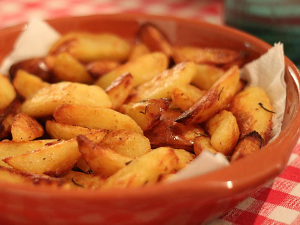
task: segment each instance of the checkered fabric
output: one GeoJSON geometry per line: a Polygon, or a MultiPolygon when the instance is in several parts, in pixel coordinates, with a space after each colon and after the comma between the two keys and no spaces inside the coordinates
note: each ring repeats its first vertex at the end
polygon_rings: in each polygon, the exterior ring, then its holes
{"type": "MultiPolygon", "coordinates": [[[[0,28],[28,21],[33,16],[39,16],[46,19],[59,17],[109,13],[132,12],[163,15],[168,15],[200,19],[219,24],[222,22],[222,0],[123,0],[0,0],[0,28]]],[[[226,225],[239,224],[243,225],[262,224],[267,225],[300,224],[300,143],[294,150],[291,156],[288,166],[281,175],[276,178],[274,182],[267,184],[222,217],[210,223],[210,225],[226,225]]]]}

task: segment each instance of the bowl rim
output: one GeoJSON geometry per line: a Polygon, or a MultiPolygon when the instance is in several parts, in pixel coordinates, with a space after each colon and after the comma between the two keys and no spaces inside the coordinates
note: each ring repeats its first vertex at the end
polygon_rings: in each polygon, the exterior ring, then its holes
{"type": "MultiPolygon", "coordinates": [[[[34,186],[23,184],[13,184],[4,182],[0,182],[0,191],[4,191],[11,192],[33,196],[41,196],[50,195],[55,199],[68,198],[79,199],[102,200],[138,199],[147,197],[156,198],[157,196],[166,198],[180,193],[181,194],[187,191],[200,194],[207,193],[214,193],[213,198],[220,198],[220,196],[229,196],[247,191],[257,187],[263,184],[268,180],[272,179],[280,173],[285,168],[292,149],[296,144],[299,135],[300,117],[299,106],[291,123],[283,130],[275,141],[267,145],[264,150],[237,161],[233,163],[228,167],[207,174],[177,182],[175,186],[174,183],[165,183],[152,185],[141,188],[118,189],[103,190],[102,189],[96,190],[84,189],[80,190],[74,189],[67,190],[45,186],[34,186]],[[282,151],[278,156],[271,157],[276,163],[272,164],[272,168],[268,168],[260,172],[260,179],[254,176],[247,177],[235,176],[228,180],[227,177],[232,174],[232,170],[243,168],[243,165],[259,159],[260,155],[264,156],[267,149],[269,151],[276,147],[284,147],[283,139],[289,140],[288,148],[290,149],[288,154],[282,151]],[[234,182],[233,188],[229,188],[228,182],[234,182]],[[224,178],[222,174],[227,174],[224,178]],[[244,178],[241,180],[237,179],[244,178]]],[[[139,17],[146,19],[155,19],[169,21],[190,23],[203,26],[209,27],[213,29],[219,29],[225,32],[229,32],[247,39],[249,43],[254,43],[257,48],[268,50],[272,46],[265,42],[251,35],[244,32],[228,26],[212,24],[201,20],[168,16],[155,15],[132,13],[118,13],[114,14],[105,14],[81,16],[75,16],[58,18],[46,20],[50,24],[72,20],[91,19],[95,20],[112,19],[117,20],[126,18],[135,20],[139,17]]],[[[296,66],[285,56],[286,68],[294,73],[293,81],[299,84],[300,76],[300,73],[296,66]]],[[[22,31],[28,23],[23,23],[11,27],[2,29],[0,32],[22,31]]],[[[298,93],[298,104],[300,91],[298,85],[297,89],[298,93]]],[[[257,168],[250,171],[259,171],[257,168]]],[[[246,174],[251,174],[248,169],[246,174]]]]}

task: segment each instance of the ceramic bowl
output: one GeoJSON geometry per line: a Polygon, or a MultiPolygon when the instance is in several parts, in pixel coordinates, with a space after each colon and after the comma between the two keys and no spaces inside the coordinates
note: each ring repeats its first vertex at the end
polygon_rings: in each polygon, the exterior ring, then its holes
{"type": "MultiPolygon", "coordinates": [[[[44,187],[35,187],[4,183],[0,183],[0,224],[120,224],[124,225],[143,224],[181,224],[200,224],[211,220],[223,214],[262,185],[273,179],[285,168],[291,152],[298,139],[300,119],[299,106],[299,72],[290,60],[285,57],[285,78],[287,85],[287,100],[282,132],[276,140],[255,154],[232,163],[229,167],[201,176],[179,182],[167,184],[160,184],[142,188],[133,188],[125,190],[72,190],[68,191],[44,187]]],[[[221,47],[245,51],[247,52],[247,61],[251,61],[267,51],[271,46],[256,38],[240,31],[227,27],[214,25],[200,21],[167,17],[144,15],[119,14],[115,15],[100,15],[81,17],[75,17],[52,20],[48,22],[61,33],[78,30],[92,32],[113,32],[132,41],[140,24],[147,21],[157,24],[175,44],[215,47],[221,47]]],[[[10,52],[16,38],[27,24],[23,24],[0,31],[0,61],[10,52]]]]}

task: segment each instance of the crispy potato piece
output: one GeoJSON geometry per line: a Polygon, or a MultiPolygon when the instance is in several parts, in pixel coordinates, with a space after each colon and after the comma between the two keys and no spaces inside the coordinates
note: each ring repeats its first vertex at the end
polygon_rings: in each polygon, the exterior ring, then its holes
{"type": "Polygon", "coordinates": [[[67,140],[76,137],[81,134],[83,134],[81,135],[87,134],[98,131],[96,130],[98,129],[85,128],[85,127],[69,125],[70,124],[56,123],[58,122],[48,120],[47,122],[46,120],[46,124],[45,128],[48,134],[53,138],[62,139],[67,140]]]}
{"type": "Polygon", "coordinates": [[[93,107],[77,105],[72,105],[66,104],[57,108],[54,112],[53,116],[57,122],[62,123],[81,126],[89,128],[99,129],[116,130],[121,130],[123,129],[128,130],[132,130],[137,132],[142,133],[142,129],[137,125],[135,121],[128,116],[120,113],[111,109],[102,108],[98,107],[93,107]]]}
{"type": "Polygon", "coordinates": [[[209,90],[214,83],[222,76],[225,74],[225,71],[217,67],[210,65],[201,64],[197,64],[196,67],[197,68],[197,72],[192,81],[193,85],[194,84],[198,87],[203,90],[209,90]]]}
{"type": "Polygon", "coordinates": [[[178,163],[177,170],[181,170],[182,169],[188,164],[195,158],[195,155],[183,149],[173,149],[175,153],[178,158],[178,163]]]}
{"type": "Polygon", "coordinates": [[[28,172],[23,172],[19,171],[9,168],[0,166],[0,181],[4,182],[3,181],[11,183],[15,183],[39,186],[45,185],[48,186],[69,188],[69,187],[63,179],[50,177],[45,175],[26,173],[28,172]]]}
{"type": "Polygon", "coordinates": [[[2,110],[8,107],[12,102],[15,98],[16,96],[16,92],[8,77],[0,74],[0,100],[1,98],[0,105],[0,110],[2,110]]]}
{"type": "Polygon", "coordinates": [[[13,81],[13,85],[19,94],[25,98],[26,99],[30,98],[31,97],[39,90],[44,87],[46,87],[50,85],[48,82],[45,82],[40,78],[23,70],[18,70],[15,77],[13,81]]]}
{"type": "Polygon", "coordinates": [[[111,108],[111,102],[107,94],[98,86],[67,82],[60,82],[41,89],[32,96],[32,98],[26,100],[21,107],[21,111],[31,116],[36,117],[43,117],[47,116],[52,115],[55,109],[59,106],[66,103],[73,104],[83,105],[87,106],[104,107],[111,108]]]}
{"type": "Polygon", "coordinates": [[[173,58],[176,63],[180,63],[184,61],[192,61],[198,64],[203,64],[203,63],[219,65],[223,65],[228,63],[232,63],[234,61],[243,57],[243,55],[239,52],[232,50],[228,49],[216,48],[205,48],[186,46],[182,47],[177,46],[173,47],[173,58]]]}
{"type": "Polygon", "coordinates": [[[188,124],[191,123],[200,123],[205,121],[213,116],[218,112],[226,108],[234,96],[236,92],[239,82],[239,71],[238,67],[233,67],[226,72],[207,92],[207,93],[194,104],[182,113],[176,120],[176,122],[188,124]]]}
{"type": "MultiPolygon", "coordinates": [[[[5,162],[15,169],[23,171],[41,174],[46,174],[52,176],[58,177],[63,175],[67,173],[73,167],[77,160],[81,157],[81,153],[79,152],[77,143],[76,138],[65,141],[62,141],[58,143],[48,146],[46,146],[33,152],[28,153],[17,156],[9,157],[4,159],[4,163],[5,162]]],[[[106,131],[99,131],[87,135],[88,138],[98,143],[105,135],[106,131]]]]}
{"type": "Polygon", "coordinates": [[[138,39],[153,51],[160,51],[167,55],[169,58],[172,54],[172,48],[167,38],[157,27],[152,24],[148,23],[146,23],[139,28],[137,36],[138,39]]]}
{"type": "Polygon", "coordinates": [[[122,75],[112,82],[112,84],[108,87],[105,90],[110,99],[112,103],[112,109],[118,109],[124,102],[128,96],[130,92],[133,87],[133,83],[134,79],[132,75],[128,73],[123,75],[122,75]]]}
{"type": "Polygon", "coordinates": [[[20,111],[21,103],[19,99],[17,98],[15,98],[11,104],[4,110],[0,116],[0,140],[1,140],[10,136],[11,134],[11,126],[13,121],[13,117],[20,111]]]}
{"type": "Polygon", "coordinates": [[[49,140],[45,140],[25,141],[21,142],[7,141],[3,142],[5,141],[0,142],[0,166],[11,167],[3,161],[2,160],[8,157],[16,156],[31,152],[37,149],[43,148],[49,144],[54,143],[58,142],[57,141],[56,139],[47,139],[49,140]]]}
{"type": "Polygon", "coordinates": [[[142,56],[150,53],[150,51],[148,47],[144,44],[140,43],[138,43],[134,45],[131,52],[129,57],[129,61],[133,61],[142,56]]]}
{"type": "Polygon", "coordinates": [[[125,114],[129,116],[141,127],[143,131],[149,130],[150,129],[158,123],[161,116],[163,112],[167,110],[169,106],[169,101],[166,99],[161,98],[163,99],[151,99],[142,101],[138,103],[130,103],[121,107],[121,111],[125,114]]]}
{"type": "Polygon", "coordinates": [[[82,32],[72,32],[74,33],[69,33],[61,37],[50,49],[49,54],[54,55],[58,54],[62,52],[67,52],[80,61],[87,62],[98,60],[112,60],[123,61],[127,59],[131,50],[131,45],[127,41],[120,37],[114,34],[106,33],[95,34],[82,32]]]}
{"type": "Polygon", "coordinates": [[[134,160],[129,164],[108,178],[104,183],[101,188],[105,189],[118,188],[139,187],[155,183],[159,180],[161,176],[174,172],[178,166],[178,158],[175,153],[172,149],[167,147],[163,147],[154,150],[134,160]]]}
{"type": "Polygon", "coordinates": [[[191,151],[193,150],[193,142],[194,138],[200,134],[204,133],[203,129],[198,125],[195,124],[187,125],[180,124],[175,122],[175,120],[180,114],[180,112],[172,110],[164,111],[161,117],[159,124],[155,126],[151,129],[143,133],[150,141],[152,147],[170,146],[170,147],[178,149],[183,149],[191,151]]]}
{"type": "Polygon", "coordinates": [[[206,126],[207,130],[211,137],[211,141],[210,141],[213,148],[222,153],[225,155],[231,155],[232,152],[238,140],[240,135],[238,125],[235,117],[231,112],[224,110],[222,110],[222,111],[206,122],[206,126]]]}
{"type": "Polygon", "coordinates": [[[14,79],[16,75],[18,70],[23,70],[38,77],[44,81],[51,81],[52,79],[51,67],[52,67],[51,63],[48,57],[44,57],[46,58],[34,58],[21,61],[14,64],[10,67],[9,74],[12,79],[14,79]]]}
{"type": "Polygon", "coordinates": [[[139,133],[133,131],[127,130],[118,130],[116,131],[111,131],[102,139],[101,143],[101,147],[108,148],[122,155],[132,158],[136,158],[141,156],[151,151],[151,147],[150,142],[145,136],[139,133]]]}
{"type": "Polygon", "coordinates": [[[231,157],[231,162],[237,160],[253,153],[259,150],[262,146],[264,142],[263,138],[261,136],[258,132],[254,131],[253,131],[248,134],[244,135],[238,143],[234,150],[234,152],[232,156],[231,157]]]}
{"type": "Polygon", "coordinates": [[[103,183],[104,183],[104,179],[102,177],[94,175],[95,174],[88,174],[71,170],[64,176],[61,179],[65,180],[72,188],[81,188],[96,189],[100,188],[103,183]]]}
{"type": "Polygon", "coordinates": [[[28,141],[40,137],[44,134],[44,130],[43,127],[39,124],[37,120],[24,113],[20,113],[15,116],[14,116],[11,128],[12,137],[13,141],[28,141]]]}
{"type": "Polygon", "coordinates": [[[192,62],[184,62],[177,65],[172,68],[161,73],[156,76],[151,80],[141,85],[137,89],[137,94],[134,98],[134,101],[138,101],[147,99],[170,98],[173,90],[177,87],[182,85],[189,84],[193,78],[196,72],[196,65],[192,62]]]}
{"type": "Polygon", "coordinates": [[[207,150],[215,154],[218,152],[213,148],[211,144],[210,137],[204,134],[197,136],[194,140],[194,151],[196,155],[199,155],[203,150],[207,150]]]}
{"type": "Polygon", "coordinates": [[[93,81],[92,77],[90,75],[87,71],[84,65],[82,65],[79,61],[69,54],[65,52],[63,52],[56,56],[55,59],[53,69],[54,74],[59,80],[83,83],[92,83],[93,81]]]}
{"type": "Polygon", "coordinates": [[[230,110],[236,118],[240,131],[242,137],[247,134],[253,131],[257,131],[260,134],[264,141],[264,144],[266,144],[270,138],[270,134],[272,127],[272,117],[274,112],[272,112],[273,109],[269,98],[266,92],[262,89],[258,87],[249,87],[235,96],[231,103],[230,110]]]}
{"type": "Polygon", "coordinates": [[[100,175],[104,177],[108,177],[115,173],[119,170],[124,167],[133,160],[133,158],[122,155],[108,148],[104,147],[100,144],[97,144],[91,141],[83,135],[79,135],[77,138],[78,148],[82,155],[85,160],[91,168],[95,174],[100,175]]]}
{"type": "Polygon", "coordinates": [[[130,73],[134,78],[134,86],[139,85],[148,81],[158,74],[167,69],[168,65],[168,61],[166,56],[160,52],[154,52],[140,57],[133,61],[130,61],[124,64],[112,71],[102,76],[97,80],[95,84],[105,89],[117,78],[125,73],[130,73]]]}
{"type": "Polygon", "coordinates": [[[115,69],[121,65],[120,62],[113,60],[101,60],[97,61],[94,61],[87,64],[86,67],[87,70],[92,77],[92,78],[97,79],[101,77],[103,75],[115,69]]]}
{"type": "Polygon", "coordinates": [[[191,85],[187,84],[179,87],[177,87],[174,89],[173,89],[171,97],[172,99],[172,104],[173,104],[177,107],[178,107],[183,111],[190,107],[193,104],[207,92],[205,91],[203,91],[191,85]]]}
{"type": "Polygon", "coordinates": [[[85,173],[89,173],[91,172],[91,168],[90,167],[87,163],[83,158],[80,158],[76,163],[75,169],[76,167],[85,173]]]}

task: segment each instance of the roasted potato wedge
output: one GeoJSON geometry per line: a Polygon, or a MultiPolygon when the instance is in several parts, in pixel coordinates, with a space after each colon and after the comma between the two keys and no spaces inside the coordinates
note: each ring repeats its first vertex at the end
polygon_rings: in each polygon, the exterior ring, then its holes
{"type": "Polygon", "coordinates": [[[148,47],[144,44],[140,43],[136,44],[133,47],[129,57],[129,61],[133,61],[140,57],[150,53],[150,51],[148,47]]]}
{"type": "Polygon", "coordinates": [[[272,127],[272,119],[274,112],[269,98],[266,92],[262,89],[258,87],[249,87],[244,90],[238,94],[234,97],[231,103],[230,110],[233,114],[236,117],[240,132],[242,137],[247,134],[253,131],[257,131],[260,134],[264,141],[264,144],[266,144],[270,138],[270,134],[272,127]]]}
{"type": "Polygon", "coordinates": [[[102,76],[97,80],[95,84],[105,89],[117,78],[125,73],[130,73],[134,78],[134,86],[136,86],[146,82],[153,78],[153,77],[167,69],[168,65],[168,61],[166,56],[160,52],[155,52],[143,56],[136,59],[137,60],[127,62],[114,70],[102,76]]]}
{"type": "Polygon", "coordinates": [[[207,135],[203,134],[198,136],[194,139],[194,151],[196,155],[199,155],[203,150],[207,150],[215,154],[218,152],[213,148],[211,144],[210,137],[207,135]]]}
{"type": "Polygon", "coordinates": [[[87,162],[93,172],[97,175],[103,176],[104,177],[108,177],[112,175],[125,166],[133,160],[133,158],[119,154],[112,150],[108,148],[104,147],[100,144],[97,144],[91,141],[83,135],[79,135],[77,138],[78,148],[86,162],[87,162]]]}
{"type": "Polygon", "coordinates": [[[191,123],[200,123],[206,121],[212,117],[218,112],[226,108],[236,93],[237,88],[239,84],[239,71],[238,67],[233,67],[227,71],[207,92],[207,93],[194,104],[182,113],[176,120],[176,122],[188,124],[191,123]]]}
{"type": "Polygon", "coordinates": [[[184,62],[177,65],[172,68],[161,73],[156,76],[151,80],[141,85],[137,89],[137,93],[133,100],[135,101],[139,101],[148,99],[171,98],[172,91],[177,87],[182,85],[189,84],[195,75],[196,71],[196,65],[192,62],[184,62]]]}
{"type": "Polygon", "coordinates": [[[236,147],[235,148],[233,153],[231,157],[231,161],[234,161],[244,157],[253,153],[259,150],[262,146],[264,142],[263,138],[261,136],[258,132],[254,131],[253,131],[248,134],[244,135],[239,141],[236,147]]]}
{"type": "Polygon", "coordinates": [[[60,80],[65,81],[77,82],[82,83],[92,83],[93,81],[92,77],[91,77],[86,68],[86,67],[71,55],[65,52],[63,52],[56,56],[55,59],[53,67],[53,72],[56,77],[60,80]]]}
{"type": "Polygon", "coordinates": [[[206,93],[206,91],[201,90],[191,85],[187,84],[174,88],[171,95],[172,101],[172,106],[170,107],[174,107],[177,108],[178,107],[183,111],[190,107],[192,105],[206,93]]]}
{"type": "Polygon", "coordinates": [[[219,152],[220,152],[227,156],[231,154],[239,138],[240,133],[239,130],[237,122],[235,117],[231,112],[224,110],[223,110],[217,114],[212,118],[206,122],[206,128],[211,137],[210,141],[213,148],[219,152]]]}
{"type": "Polygon", "coordinates": [[[92,172],[91,168],[90,167],[85,160],[81,157],[76,163],[75,168],[77,168],[85,173],[88,173],[92,172]]]}
{"type": "Polygon", "coordinates": [[[118,188],[139,187],[155,183],[159,180],[161,176],[174,172],[178,166],[178,158],[175,153],[172,149],[167,147],[163,147],[154,150],[134,160],[130,163],[108,178],[101,187],[101,188],[105,189],[118,188]]]}
{"type": "Polygon", "coordinates": [[[8,107],[12,102],[15,98],[16,96],[16,92],[8,77],[0,74],[0,100],[1,98],[0,105],[0,110],[2,110],[8,107]]]}
{"type": "MultiPolygon", "coordinates": [[[[4,159],[4,163],[5,162],[15,169],[22,171],[35,173],[40,174],[44,174],[57,177],[61,176],[67,173],[71,169],[72,169],[77,160],[81,157],[81,153],[79,152],[77,143],[76,138],[65,141],[62,141],[58,143],[52,145],[46,146],[33,152],[28,153],[17,156],[9,157],[4,159]]],[[[104,131],[99,131],[87,135],[88,138],[96,142],[98,142],[104,137],[105,133],[104,131]]]]}
{"type": "Polygon", "coordinates": [[[196,74],[193,79],[192,82],[192,83],[198,87],[203,90],[209,90],[214,83],[222,76],[225,74],[225,71],[215,66],[202,64],[197,64],[196,66],[197,70],[196,74]]]}
{"type": "Polygon", "coordinates": [[[127,41],[120,37],[114,34],[105,33],[97,34],[88,33],[82,32],[72,32],[74,33],[69,33],[61,37],[51,48],[49,52],[50,55],[56,55],[62,52],[67,52],[80,61],[85,62],[89,62],[97,60],[112,60],[123,61],[127,59],[131,50],[131,45],[127,41]]]}
{"type": "Polygon", "coordinates": [[[184,61],[192,61],[198,64],[205,64],[223,65],[229,63],[231,63],[243,57],[243,54],[239,52],[232,50],[228,49],[216,48],[204,48],[187,46],[179,47],[181,46],[177,46],[173,47],[173,58],[176,63],[180,63],[184,61]]]}
{"type": "Polygon", "coordinates": [[[74,138],[81,134],[82,135],[83,135],[95,132],[98,130],[79,126],[69,125],[70,124],[56,123],[58,122],[48,120],[46,123],[45,128],[48,134],[53,138],[68,140],[69,139],[74,138]]]}
{"type": "Polygon", "coordinates": [[[195,155],[183,149],[173,149],[175,153],[178,158],[178,163],[177,170],[181,170],[182,169],[188,164],[195,158],[195,155]]]}
{"type": "Polygon", "coordinates": [[[64,175],[61,179],[68,183],[72,188],[80,188],[97,189],[101,187],[105,180],[102,177],[94,175],[95,174],[90,174],[74,171],[70,170],[65,176],[64,175]]]}
{"type": "Polygon", "coordinates": [[[111,101],[112,105],[112,109],[118,109],[124,102],[128,96],[130,92],[133,87],[133,83],[134,79],[132,75],[128,73],[123,75],[122,75],[112,82],[112,84],[108,87],[105,90],[111,101]]]}
{"type": "Polygon", "coordinates": [[[151,148],[150,141],[143,135],[134,131],[126,130],[118,130],[116,131],[111,131],[104,137],[100,143],[102,147],[111,149],[112,150],[122,155],[132,158],[136,158],[141,156],[151,151],[151,148]]]}
{"type": "Polygon", "coordinates": [[[169,106],[169,101],[166,99],[161,98],[163,99],[154,99],[144,100],[140,102],[136,103],[131,103],[122,106],[121,111],[125,114],[129,116],[141,127],[143,131],[149,130],[150,129],[158,123],[161,116],[163,112],[167,110],[169,106]]]}
{"type": "Polygon", "coordinates": [[[21,111],[31,116],[36,117],[43,117],[52,115],[55,109],[59,106],[66,103],[82,105],[86,106],[105,107],[110,108],[112,104],[107,94],[98,86],[67,82],[60,82],[41,89],[37,92],[29,99],[24,102],[21,108],[21,111]]]}
{"type": "Polygon", "coordinates": [[[16,156],[32,152],[35,150],[40,149],[52,143],[57,143],[57,139],[47,139],[49,140],[45,140],[25,141],[20,142],[8,141],[4,141],[0,142],[0,166],[11,167],[3,161],[2,160],[9,157],[16,156]]]}
{"type": "Polygon", "coordinates": [[[128,116],[120,113],[111,109],[97,107],[93,107],[78,105],[72,105],[66,104],[57,108],[54,112],[53,116],[57,122],[62,123],[96,129],[119,130],[132,130],[137,132],[142,133],[142,129],[137,125],[135,121],[128,116]]]}
{"type": "Polygon", "coordinates": [[[39,90],[50,85],[49,83],[44,81],[40,78],[23,70],[18,70],[15,77],[13,81],[13,85],[19,94],[26,99],[30,98],[31,97],[39,90]]]}
{"type": "Polygon", "coordinates": [[[115,69],[121,65],[120,62],[113,60],[97,60],[99,61],[94,61],[87,64],[86,67],[87,70],[93,79],[98,79],[103,75],[115,69]]]}
{"type": "Polygon", "coordinates": [[[12,140],[17,142],[20,141],[27,141],[35,139],[42,136],[44,134],[44,130],[42,126],[37,120],[30,116],[24,113],[20,113],[15,116],[14,116],[11,128],[12,138],[12,140]]]}
{"type": "Polygon", "coordinates": [[[162,52],[169,57],[172,55],[172,48],[167,38],[157,27],[152,24],[148,23],[146,23],[139,28],[138,32],[137,37],[141,43],[145,44],[151,51],[158,51],[162,52]]]}

